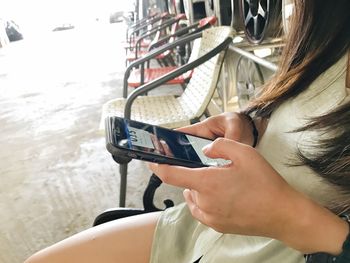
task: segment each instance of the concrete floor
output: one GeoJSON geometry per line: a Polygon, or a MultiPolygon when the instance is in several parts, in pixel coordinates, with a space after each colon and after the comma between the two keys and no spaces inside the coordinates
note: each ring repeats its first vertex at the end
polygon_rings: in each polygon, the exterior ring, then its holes
{"type": "MultiPolygon", "coordinates": [[[[121,96],[121,86],[124,70],[124,50],[121,43],[125,35],[124,24],[102,25],[97,24],[87,30],[72,30],[52,33],[39,40],[26,39],[0,50],[0,212],[0,263],[14,263],[21,262],[34,252],[91,226],[93,220],[97,214],[108,208],[117,206],[119,193],[119,176],[117,165],[105,149],[103,135],[98,130],[102,104],[110,99],[121,96]]],[[[130,165],[128,181],[127,206],[141,207],[142,194],[150,173],[142,162],[133,161],[130,165]]],[[[157,205],[165,198],[171,197],[177,203],[182,200],[181,190],[164,186],[157,194],[157,205]]]]}

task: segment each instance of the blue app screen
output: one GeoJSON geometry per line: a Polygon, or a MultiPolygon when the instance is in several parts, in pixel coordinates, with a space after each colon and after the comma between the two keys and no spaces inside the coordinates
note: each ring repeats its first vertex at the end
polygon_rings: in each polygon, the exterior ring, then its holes
{"type": "Polygon", "coordinates": [[[128,141],[128,146],[132,149],[137,150],[174,158],[198,162],[202,162],[204,164],[212,166],[222,166],[230,163],[231,162],[223,159],[212,159],[205,156],[202,150],[203,147],[213,142],[210,140],[182,133],[150,125],[132,121],[124,120],[125,124],[125,129],[128,141]]]}

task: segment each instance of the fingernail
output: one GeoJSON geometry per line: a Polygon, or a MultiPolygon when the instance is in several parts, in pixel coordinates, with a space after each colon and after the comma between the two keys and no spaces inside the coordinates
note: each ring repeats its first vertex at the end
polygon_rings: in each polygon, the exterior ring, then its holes
{"type": "Polygon", "coordinates": [[[210,144],[207,145],[202,148],[202,152],[205,153],[209,150],[209,148],[210,144]]]}

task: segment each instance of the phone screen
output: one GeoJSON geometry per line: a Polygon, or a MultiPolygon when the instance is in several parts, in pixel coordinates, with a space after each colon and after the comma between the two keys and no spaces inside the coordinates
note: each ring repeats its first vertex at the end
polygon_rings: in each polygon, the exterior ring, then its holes
{"type": "Polygon", "coordinates": [[[152,125],[129,120],[121,119],[124,123],[124,140],[118,141],[120,146],[126,146],[130,149],[141,152],[146,152],[161,156],[165,156],[171,158],[194,162],[201,163],[207,166],[222,166],[231,163],[231,161],[220,159],[213,159],[206,157],[202,151],[202,148],[212,142],[211,140],[186,134],[176,131],[167,129],[152,125]]]}

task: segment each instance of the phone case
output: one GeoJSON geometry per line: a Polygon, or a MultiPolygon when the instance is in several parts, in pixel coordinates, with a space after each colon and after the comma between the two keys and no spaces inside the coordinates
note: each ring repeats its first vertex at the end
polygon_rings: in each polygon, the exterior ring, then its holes
{"type": "Polygon", "coordinates": [[[106,136],[106,146],[107,150],[111,153],[114,159],[118,163],[127,163],[134,159],[163,164],[176,165],[188,167],[192,168],[207,167],[204,163],[192,162],[184,160],[177,159],[150,153],[143,152],[131,149],[127,149],[117,145],[114,138],[115,127],[114,126],[114,117],[108,117],[105,122],[106,136]]]}

